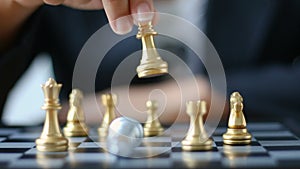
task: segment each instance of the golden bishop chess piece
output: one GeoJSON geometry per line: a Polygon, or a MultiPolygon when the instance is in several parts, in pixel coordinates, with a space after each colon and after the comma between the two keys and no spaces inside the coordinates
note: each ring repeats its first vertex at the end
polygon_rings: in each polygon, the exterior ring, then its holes
{"type": "Polygon", "coordinates": [[[223,140],[224,144],[234,145],[237,144],[250,144],[252,136],[248,132],[246,126],[246,122],[243,111],[243,102],[242,104],[243,99],[241,95],[237,92],[235,92],[231,95],[230,102],[231,108],[230,115],[228,123],[228,127],[227,131],[223,136],[223,140]]]}
{"type": "Polygon", "coordinates": [[[212,146],[213,142],[211,138],[209,138],[205,130],[203,122],[203,117],[207,112],[207,105],[205,101],[196,101],[198,102],[188,101],[186,107],[187,105],[186,111],[189,116],[190,116],[190,125],[186,138],[181,142],[182,146],[182,149],[186,151],[203,150],[208,150],[212,149],[212,146]]]}
{"type": "Polygon", "coordinates": [[[36,147],[38,151],[45,151],[43,152],[52,151],[66,151],[68,148],[68,139],[63,136],[60,130],[60,127],[58,121],[58,112],[61,108],[61,106],[59,102],[59,93],[62,86],[62,84],[57,84],[57,83],[54,79],[50,78],[49,79],[46,83],[41,86],[43,90],[44,96],[44,104],[42,107],[46,112],[46,118],[44,124],[43,130],[41,135],[40,138],[36,139],[36,147]]]}
{"type": "Polygon", "coordinates": [[[156,101],[154,101],[150,100],[146,102],[146,104],[148,116],[147,120],[144,126],[144,136],[147,137],[155,136],[160,135],[162,134],[164,130],[160,123],[158,118],[157,115],[157,108],[158,106],[156,101]]]}
{"type": "Polygon", "coordinates": [[[115,105],[117,101],[117,96],[114,94],[103,94],[101,98],[102,98],[102,103],[106,108],[106,109],[101,125],[98,129],[98,133],[100,137],[105,137],[107,136],[110,123],[116,118],[115,109],[115,105]]]}
{"type": "Polygon", "coordinates": [[[139,65],[136,70],[137,70],[138,76],[139,78],[143,78],[157,76],[168,73],[168,66],[167,62],[163,61],[159,55],[156,49],[154,42],[153,36],[158,35],[156,34],[158,33],[153,30],[151,22],[150,22],[142,24],[140,22],[138,26],[139,31],[136,36],[137,38],[142,40],[142,58],[139,65]]]}
{"type": "Polygon", "coordinates": [[[85,120],[84,113],[82,109],[82,102],[83,96],[82,92],[78,89],[73,89],[70,95],[69,96],[69,103],[70,107],[68,113],[67,119],[67,123],[63,131],[64,131],[64,135],[68,137],[78,137],[87,136],[88,134],[88,129],[86,125],[85,120]]]}

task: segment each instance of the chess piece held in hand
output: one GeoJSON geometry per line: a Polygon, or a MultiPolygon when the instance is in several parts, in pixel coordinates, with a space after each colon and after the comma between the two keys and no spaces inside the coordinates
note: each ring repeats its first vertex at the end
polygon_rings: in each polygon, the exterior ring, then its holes
{"type": "Polygon", "coordinates": [[[105,107],[106,109],[101,125],[98,129],[98,132],[99,136],[103,138],[107,136],[109,126],[112,121],[116,118],[115,107],[117,100],[117,96],[114,94],[103,94],[101,98],[102,98],[102,103],[105,107]]]}
{"type": "Polygon", "coordinates": [[[223,140],[224,144],[234,145],[237,144],[250,144],[252,136],[248,132],[246,126],[246,122],[243,111],[243,102],[242,104],[243,99],[241,95],[237,92],[235,92],[231,95],[230,102],[231,108],[230,115],[228,123],[228,127],[227,131],[223,136],[223,140]]]}
{"type": "Polygon", "coordinates": [[[64,135],[68,137],[78,137],[87,136],[88,134],[88,129],[86,124],[85,121],[84,113],[82,107],[82,102],[83,96],[82,92],[78,89],[73,89],[69,97],[69,101],[70,107],[68,113],[67,119],[67,123],[63,131],[64,131],[64,135]]]}
{"type": "Polygon", "coordinates": [[[36,139],[36,147],[38,151],[42,151],[46,152],[51,151],[66,151],[68,148],[68,139],[63,136],[60,130],[60,129],[57,112],[61,109],[61,106],[59,102],[59,93],[62,86],[61,84],[57,84],[57,83],[54,79],[50,78],[49,79],[46,83],[41,86],[44,94],[44,104],[42,107],[46,112],[46,118],[44,124],[43,130],[41,135],[40,138],[36,139]]]}
{"type": "Polygon", "coordinates": [[[136,70],[137,70],[138,76],[139,78],[143,78],[157,76],[168,73],[168,66],[167,62],[163,61],[161,57],[159,55],[156,49],[154,42],[153,36],[158,35],[156,34],[158,33],[153,30],[151,22],[147,22],[149,23],[139,23],[138,27],[139,31],[136,36],[137,38],[142,40],[142,58],[139,65],[136,70]]]}
{"type": "Polygon", "coordinates": [[[157,115],[157,107],[158,105],[156,101],[150,100],[146,102],[148,117],[146,122],[144,126],[144,136],[147,137],[160,135],[162,134],[164,130],[160,123],[158,118],[157,115]]]}
{"type": "Polygon", "coordinates": [[[207,112],[207,106],[205,101],[196,101],[198,102],[189,101],[186,105],[186,111],[187,113],[190,117],[190,126],[187,135],[183,141],[181,143],[182,145],[182,149],[186,151],[203,150],[208,150],[212,149],[212,146],[213,142],[211,138],[209,138],[205,130],[203,122],[203,117],[207,112]]]}

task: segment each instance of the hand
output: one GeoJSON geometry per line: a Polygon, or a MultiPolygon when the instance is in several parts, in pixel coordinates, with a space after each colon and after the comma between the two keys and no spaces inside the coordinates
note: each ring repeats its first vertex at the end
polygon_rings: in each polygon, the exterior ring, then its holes
{"type": "Polygon", "coordinates": [[[133,26],[134,20],[138,22],[151,21],[153,20],[153,14],[146,12],[153,12],[155,11],[152,0],[14,0],[23,6],[28,7],[37,7],[45,3],[49,5],[60,5],[62,4],[73,8],[80,9],[92,10],[99,9],[104,9],[107,15],[110,24],[114,32],[118,34],[125,34],[131,31],[133,26]],[[138,14],[137,17],[131,17],[130,14],[138,14]]]}

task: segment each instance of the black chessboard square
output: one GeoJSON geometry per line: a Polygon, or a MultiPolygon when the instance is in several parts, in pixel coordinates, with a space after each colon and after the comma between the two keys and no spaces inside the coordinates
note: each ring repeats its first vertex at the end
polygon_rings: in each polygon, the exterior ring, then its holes
{"type": "Polygon", "coordinates": [[[290,146],[264,146],[265,149],[269,151],[287,151],[300,150],[300,146],[292,145],[290,146]]]}
{"type": "Polygon", "coordinates": [[[41,158],[50,159],[60,159],[65,158],[69,155],[65,153],[63,154],[46,154],[46,153],[42,155],[36,154],[25,154],[19,159],[37,159],[41,158]]]}
{"type": "Polygon", "coordinates": [[[255,136],[256,140],[263,141],[275,141],[279,140],[277,141],[284,140],[299,140],[294,136],[288,136],[274,137],[269,136],[271,137],[257,136],[256,137],[255,136]]]}
{"type": "MultiPolygon", "coordinates": [[[[256,141],[251,141],[251,143],[246,145],[250,146],[262,146],[256,141]]],[[[216,141],[215,143],[217,147],[221,147],[225,145],[222,141],[216,141]]],[[[246,146],[243,144],[239,144],[241,145],[227,145],[230,146],[246,146]]]]}
{"type": "Polygon", "coordinates": [[[0,148],[0,153],[23,153],[30,149],[31,148],[0,148]]]}
{"type": "Polygon", "coordinates": [[[11,139],[7,139],[2,142],[35,142],[36,139],[32,138],[33,139],[29,138],[31,139],[28,138],[24,139],[25,138],[20,138],[16,139],[15,138],[11,139]]]}
{"type": "Polygon", "coordinates": [[[78,148],[73,152],[78,153],[102,153],[106,151],[102,148],[78,148]]]}

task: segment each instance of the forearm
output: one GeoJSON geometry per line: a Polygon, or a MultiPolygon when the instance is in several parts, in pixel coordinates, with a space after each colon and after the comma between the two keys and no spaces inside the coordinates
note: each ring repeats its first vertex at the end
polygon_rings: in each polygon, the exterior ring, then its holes
{"type": "Polygon", "coordinates": [[[9,47],[12,42],[18,33],[19,30],[22,25],[26,20],[39,6],[40,5],[36,4],[29,6],[24,6],[13,0],[1,0],[0,3],[0,51],[2,51],[9,47]]]}

